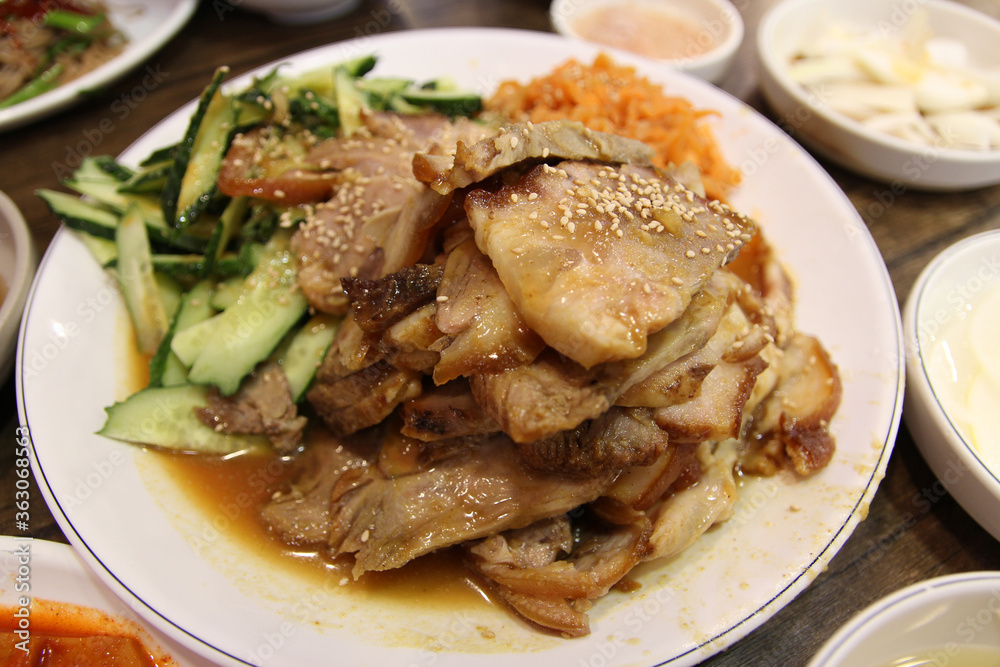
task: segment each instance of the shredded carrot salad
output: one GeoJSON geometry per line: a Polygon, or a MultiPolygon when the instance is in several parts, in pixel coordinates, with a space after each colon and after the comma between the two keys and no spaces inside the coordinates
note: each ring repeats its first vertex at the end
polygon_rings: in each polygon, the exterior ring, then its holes
{"type": "Polygon", "coordinates": [[[660,86],[637,74],[634,68],[615,64],[607,54],[600,54],[590,67],[572,59],[557,67],[552,73],[523,84],[513,81],[502,82],[494,96],[486,101],[487,108],[519,121],[539,122],[556,119],[567,119],[581,122],[590,129],[612,133],[642,141],[657,151],[655,161],[659,167],[691,161],[700,169],[708,197],[722,199],[740,180],[740,173],[728,164],[722,155],[712,131],[702,119],[717,112],[697,109],[686,99],[666,95],[660,86]]]}

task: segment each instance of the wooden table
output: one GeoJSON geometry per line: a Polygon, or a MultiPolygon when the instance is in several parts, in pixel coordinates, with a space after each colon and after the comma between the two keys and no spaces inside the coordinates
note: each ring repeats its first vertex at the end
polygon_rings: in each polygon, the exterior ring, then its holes
{"type": "MultiPolygon", "coordinates": [[[[81,151],[116,155],[171,111],[197,96],[217,64],[228,64],[236,74],[305,49],[374,32],[441,26],[502,26],[548,31],[547,0],[423,0],[419,2],[367,0],[349,17],[308,27],[281,27],[223,2],[203,2],[188,26],[147,63],[99,97],[36,124],[0,135],[0,186],[22,210],[43,252],[58,226],[34,191],[58,186],[59,167],[81,151]]],[[[994,539],[977,525],[941,487],[919,454],[905,425],[901,425],[891,462],[868,515],[823,574],[795,600],[748,637],[705,663],[714,667],[744,665],[802,665],[834,631],[859,609],[883,596],[921,579],[966,571],[1000,569],[1000,549],[994,539]]],[[[920,270],[940,250],[964,236],[1000,227],[1000,186],[957,194],[890,193],[886,186],[828,166],[830,173],[858,209],[882,253],[901,304],[920,270]],[[891,194],[892,206],[883,206],[891,194]]],[[[17,421],[14,382],[9,379],[0,390],[0,533],[15,534],[14,465],[17,421]]],[[[757,92],[751,39],[762,12],[775,0],[736,0],[750,30],[738,66],[721,86],[766,112],[757,92]]],[[[34,491],[30,533],[36,538],[67,541],[34,491]]],[[[968,4],[1000,18],[1000,6],[987,0],[968,0],[968,4]]]]}

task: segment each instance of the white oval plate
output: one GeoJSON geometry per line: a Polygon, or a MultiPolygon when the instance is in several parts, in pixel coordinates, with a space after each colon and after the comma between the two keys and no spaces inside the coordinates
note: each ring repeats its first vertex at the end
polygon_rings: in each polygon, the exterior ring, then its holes
{"type": "MultiPolygon", "coordinates": [[[[711,121],[728,158],[746,172],[745,183],[731,201],[739,209],[757,217],[798,283],[798,327],[820,336],[841,369],[844,383],[843,403],[832,425],[840,446],[831,465],[812,479],[797,482],[783,477],[747,482],[734,517],[674,560],[640,570],[641,591],[606,596],[591,612],[593,635],[568,641],[533,631],[501,610],[440,609],[382,599],[376,605],[332,581],[320,587],[276,570],[271,562],[231,542],[158,473],[149,453],[92,435],[103,423],[103,408],[120,396],[122,358],[115,348],[127,318],[113,286],[71,232],[60,230],[43,259],[22,327],[16,373],[20,416],[34,439],[34,470],[59,525],[99,574],[153,622],[193,648],[225,664],[303,665],[328,655],[350,665],[468,665],[473,654],[477,665],[621,664],[692,665],[740,639],[790,601],[819,574],[862,519],[884,473],[899,422],[903,384],[899,311],[884,263],[865,226],[844,194],[804,151],[754,110],[706,83],[620,52],[615,54],[675,93],[722,114],[711,121]]],[[[571,56],[590,61],[597,49],[549,34],[495,29],[445,29],[385,34],[327,46],[288,58],[291,69],[304,70],[372,52],[380,58],[375,74],[427,79],[445,75],[487,94],[503,79],[544,74],[571,56]]],[[[153,149],[176,140],[186,125],[192,103],[153,128],[121,157],[136,162],[153,149]]],[[[237,503],[229,510],[249,511],[237,503]]]]}
{"type": "MultiPolygon", "coordinates": [[[[197,0],[105,0],[111,21],[129,39],[120,55],[74,80],[36,97],[0,111],[0,131],[8,130],[43,118],[87,97],[91,92],[101,89],[141,64],[174,36],[187,22],[197,7],[197,0]]],[[[151,65],[151,86],[159,82],[157,68],[151,65]]]]}
{"type": "Polygon", "coordinates": [[[210,667],[204,659],[172,641],[154,628],[148,626],[87,568],[69,545],[41,540],[0,535],[0,605],[6,608],[19,609],[25,596],[97,609],[140,628],[146,635],[141,637],[150,650],[169,654],[180,667],[210,667]]]}

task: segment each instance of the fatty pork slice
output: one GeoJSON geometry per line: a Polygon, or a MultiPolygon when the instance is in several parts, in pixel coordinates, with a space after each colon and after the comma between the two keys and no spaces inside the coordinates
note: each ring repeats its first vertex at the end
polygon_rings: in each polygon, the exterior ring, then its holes
{"type": "Polygon", "coordinates": [[[506,437],[498,436],[437,463],[430,469],[392,478],[379,476],[333,500],[331,511],[330,549],[334,555],[355,553],[354,577],[358,577],[366,571],[378,571],[396,568],[415,558],[440,548],[491,535],[508,529],[525,527],[541,519],[559,515],[597,498],[613,479],[612,475],[574,479],[525,467],[513,445],[506,437]]]}
{"type": "MultiPolygon", "coordinates": [[[[427,188],[413,176],[412,158],[417,151],[448,154],[460,137],[478,138],[489,129],[466,119],[453,122],[446,117],[437,115],[402,116],[387,114],[365,114],[365,128],[349,137],[337,137],[318,143],[304,159],[305,164],[336,175],[337,183],[329,200],[316,204],[292,239],[292,247],[299,260],[299,283],[313,308],[337,314],[346,311],[348,300],[341,289],[340,277],[376,278],[384,273],[382,245],[391,241],[369,233],[365,226],[373,217],[400,210],[412,199],[417,198],[400,228],[416,235],[424,234],[430,221],[440,216],[449,201],[439,195],[426,196],[427,188]]],[[[393,270],[401,267],[400,248],[410,246],[402,238],[393,238],[393,270]]],[[[389,226],[387,233],[401,234],[389,226]]]]}
{"type": "Polygon", "coordinates": [[[415,156],[413,165],[415,176],[442,195],[482,181],[518,163],[554,159],[591,160],[607,163],[628,163],[645,166],[651,165],[654,152],[650,147],[636,140],[588,129],[578,121],[554,120],[540,123],[523,122],[500,128],[495,134],[474,143],[466,140],[459,141],[452,159],[420,153],[415,156]]]}
{"type": "Polygon", "coordinates": [[[531,622],[570,637],[586,636],[590,631],[587,611],[592,601],[603,596],[647,555],[650,523],[638,513],[633,522],[621,525],[604,522],[594,517],[588,517],[577,526],[572,526],[567,515],[546,519],[522,529],[508,531],[466,546],[466,561],[514,611],[531,622]]]}
{"type": "Polygon", "coordinates": [[[515,307],[488,258],[479,251],[470,237],[449,252],[437,298],[436,324],[439,330],[445,335],[437,345],[441,356],[433,371],[434,382],[442,384],[461,376],[468,377],[478,373],[498,371],[532,362],[545,346],[539,335],[530,329],[515,307]]]}
{"type": "Polygon", "coordinates": [[[741,246],[752,238],[756,225],[720,203],[703,199],[666,174],[646,168],[567,161],[553,167],[545,163],[533,169],[518,182],[491,192],[478,189],[467,194],[466,209],[478,247],[489,256],[512,300],[530,327],[555,349],[587,368],[606,362],[637,358],[645,352],[648,335],[675,321],[714,272],[737,255],[741,246]]]}
{"type": "Polygon", "coordinates": [[[532,363],[497,372],[477,373],[469,378],[473,394],[486,413],[495,420],[512,439],[519,443],[531,443],[577,427],[584,422],[595,418],[607,411],[625,391],[669,365],[703,347],[717,329],[734,291],[741,288],[742,281],[732,274],[721,270],[711,277],[704,289],[694,296],[684,313],[674,322],[650,336],[645,354],[638,358],[604,364],[588,369],[548,347],[532,363]]]}
{"type": "Polygon", "coordinates": [[[832,458],[836,445],[828,428],[841,400],[842,386],[838,370],[829,354],[816,337],[796,332],[779,352],[774,367],[777,377],[774,389],[765,398],[755,414],[751,431],[747,439],[751,448],[743,464],[744,470],[753,474],[770,475],[789,467],[801,476],[811,475],[825,467],[832,458]]]}

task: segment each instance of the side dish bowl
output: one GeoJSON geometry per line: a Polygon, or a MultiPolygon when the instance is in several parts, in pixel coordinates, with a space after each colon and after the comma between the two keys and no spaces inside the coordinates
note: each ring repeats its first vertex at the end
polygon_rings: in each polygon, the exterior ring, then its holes
{"type": "Polygon", "coordinates": [[[851,667],[857,665],[904,665],[995,664],[1000,652],[1000,621],[996,612],[1000,606],[1000,572],[973,572],[934,578],[911,585],[876,602],[856,615],[830,638],[809,663],[807,667],[851,667]],[[958,658],[974,655],[983,661],[958,663],[958,658]]]}
{"type": "Polygon", "coordinates": [[[743,40],[745,28],[741,15],[734,5],[727,0],[553,0],[550,10],[550,19],[555,30],[565,36],[623,49],[634,52],[711,82],[718,82],[726,75],[743,40]],[[646,49],[654,44],[681,43],[674,53],[658,55],[646,49]],[[593,19],[601,18],[600,31],[596,34],[583,27],[589,13],[593,19]],[[664,38],[663,26],[671,26],[672,40],[664,38]]]}
{"type": "Polygon", "coordinates": [[[817,25],[841,24],[876,27],[881,34],[900,34],[919,11],[926,12],[926,21],[934,35],[963,44],[970,62],[995,72],[991,76],[1000,76],[1000,23],[982,13],[946,0],[931,0],[903,5],[887,0],[784,0],[767,12],[760,25],[756,44],[763,96],[777,115],[777,124],[812,150],[843,167],[897,187],[936,191],[955,191],[1000,183],[1000,149],[978,150],[948,148],[906,140],[869,127],[832,108],[822,95],[809,91],[793,79],[789,72],[789,63],[805,35],[815,32],[817,25]]]}
{"type": "Polygon", "coordinates": [[[36,251],[32,238],[20,211],[9,197],[0,190],[0,383],[5,382],[12,368],[15,345],[22,313],[37,263],[36,251]]]}
{"type": "MultiPolygon", "coordinates": [[[[1000,540],[1000,447],[995,436],[980,439],[979,449],[967,418],[983,412],[975,412],[969,367],[976,363],[976,325],[989,327],[989,321],[1000,317],[1000,309],[987,308],[1000,302],[1000,229],[975,235],[953,244],[931,261],[918,278],[906,302],[903,318],[907,355],[907,379],[904,418],[913,437],[927,462],[949,492],[969,514],[996,538],[1000,540]]],[[[995,425],[995,404],[991,419],[987,408],[986,418],[995,425]]],[[[992,343],[990,348],[994,357],[997,349],[992,343]]],[[[994,341],[995,331],[986,334],[994,341]]],[[[1000,358],[995,358],[994,367],[1000,363],[1000,358]]]]}
{"type": "Polygon", "coordinates": [[[360,4],[360,0],[243,0],[238,6],[263,14],[274,23],[289,25],[302,25],[330,20],[350,13],[360,4]]]}

